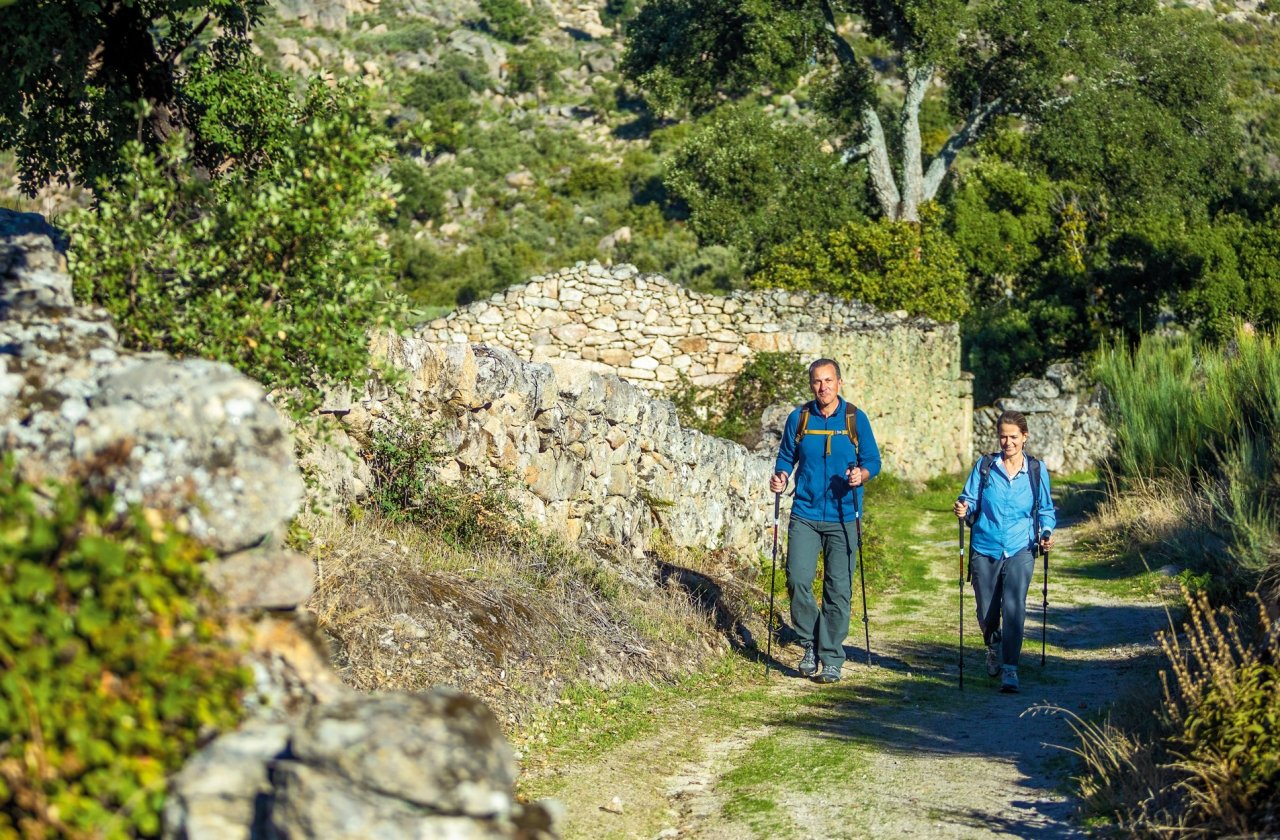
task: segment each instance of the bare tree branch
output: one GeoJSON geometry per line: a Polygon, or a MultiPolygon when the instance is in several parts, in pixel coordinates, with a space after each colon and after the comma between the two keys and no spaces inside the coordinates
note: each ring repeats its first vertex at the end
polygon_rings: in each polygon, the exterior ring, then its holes
{"type": "Polygon", "coordinates": [[[900,194],[895,181],[893,169],[889,156],[886,138],[878,115],[873,107],[868,106],[863,109],[861,117],[868,138],[865,144],[868,148],[868,170],[872,185],[872,190],[885,216],[891,219],[897,219],[900,206],[900,194]]]}
{"type": "Polygon", "coordinates": [[[943,180],[961,150],[976,138],[990,119],[1004,110],[1004,103],[1002,99],[996,98],[984,104],[980,103],[980,93],[975,95],[973,106],[963,126],[950,137],[928,167],[923,183],[923,201],[934,198],[943,180]]]}
{"type": "Polygon", "coordinates": [[[852,66],[861,63],[859,59],[849,43],[839,34],[835,18],[834,10],[829,0],[819,0],[825,22],[824,26],[831,38],[834,50],[839,61],[844,64],[852,66]]]}

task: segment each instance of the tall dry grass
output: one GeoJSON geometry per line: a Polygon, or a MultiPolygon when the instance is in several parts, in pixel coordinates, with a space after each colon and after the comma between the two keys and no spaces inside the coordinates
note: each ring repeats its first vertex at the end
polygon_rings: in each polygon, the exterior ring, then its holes
{"type": "Polygon", "coordinates": [[[1280,834],[1280,630],[1260,598],[1251,612],[1212,608],[1204,595],[1187,594],[1189,616],[1183,633],[1163,633],[1160,643],[1169,664],[1161,673],[1162,701],[1158,718],[1142,732],[1107,721],[1099,723],[1068,715],[1081,745],[1075,750],[1087,770],[1080,778],[1080,791],[1088,809],[1111,819],[1117,832],[1126,836],[1167,838],[1274,837],[1280,834]]]}
{"type": "Polygon", "coordinates": [[[574,683],[605,687],[624,681],[670,681],[698,669],[729,646],[731,628],[754,619],[754,602],[763,600],[751,581],[737,580],[734,572],[751,567],[721,553],[687,551],[659,538],[648,556],[640,559],[607,544],[572,545],[526,518],[511,480],[465,475],[461,483],[445,484],[436,479],[438,427],[406,421],[376,433],[363,455],[375,474],[369,505],[338,517],[310,515],[304,520],[317,570],[317,585],[309,606],[328,637],[343,680],[360,689],[418,690],[447,684],[484,698],[511,730],[574,683]]]}

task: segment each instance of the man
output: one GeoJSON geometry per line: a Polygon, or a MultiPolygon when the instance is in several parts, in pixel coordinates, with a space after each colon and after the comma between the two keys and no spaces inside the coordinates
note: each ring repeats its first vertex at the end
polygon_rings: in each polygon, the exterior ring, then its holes
{"type": "Polygon", "coordinates": [[[866,413],[848,404],[840,395],[842,380],[838,362],[823,358],[809,366],[810,387],[815,399],[793,410],[786,422],[769,490],[781,494],[794,472],[797,485],[789,522],[786,572],[792,622],[804,651],[797,670],[826,684],[839,680],[845,656],[843,642],[849,630],[853,572],[855,568],[856,515],[861,508],[863,485],[880,472],[880,454],[866,413]],[[819,550],[824,558],[822,606],[819,611],[813,588],[819,550]]]}

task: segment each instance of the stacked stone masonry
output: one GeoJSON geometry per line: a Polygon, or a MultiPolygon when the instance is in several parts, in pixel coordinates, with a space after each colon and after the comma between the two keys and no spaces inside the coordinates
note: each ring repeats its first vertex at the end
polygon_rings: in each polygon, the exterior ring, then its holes
{"type": "MultiPolygon", "coordinates": [[[[460,343],[439,343],[385,334],[374,337],[373,352],[401,375],[400,385],[391,389],[374,380],[362,395],[333,395],[322,410],[336,417],[356,446],[381,429],[421,420],[440,430],[439,446],[449,454],[438,463],[438,479],[454,484],[476,476],[509,477],[525,514],[571,540],[614,547],[622,554],[642,558],[656,529],[661,527],[678,545],[735,548],[753,558],[763,549],[770,498],[766,487],[773,459],[754,454],[739,445],[680,426],[673,404],[613,375],[585,369],[580,362],[528,363],[507,350],[460,343]]],[[[370,478],[348,460],[333,461],[325,479],[339,497],[358,497],[370,478]],[[334,471],[344,463],[351,472],[345,477],[334,471]]]]}
{"type": "Polygon", "coordinates": [[[531,280],[419,327],[418,336],[429,341],[477,344],[509,348],[525,361],[540,362],[571,360],[602,373],[612,373],[657,394],[676,386],[684,379],[701,388],[713,388],[730,380],[759,351],[797,352],[806,361],[824,356],[838,359],[844,368],[845,396],[867,411],[882,449],[886,470],[915,481],[966,467],[972,456],[972,378],[960,369],[959,327],[896,313],[884,313],[859,303],[825,296],[776,290],[737,292],[725,297],[695,293],[656,275],[639,273],[633,266],[579,265],[531,280]]]}

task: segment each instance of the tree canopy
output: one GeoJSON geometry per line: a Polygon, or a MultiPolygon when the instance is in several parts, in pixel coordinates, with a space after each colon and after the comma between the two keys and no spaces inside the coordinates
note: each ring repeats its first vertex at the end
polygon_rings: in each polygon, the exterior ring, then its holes
{"type": "Polygon", "coordinates": [[[213,170],[247,149],[244,144],[265,135],[260,123],[273,112],[261,102],[262,86],[270,81],[250,52],[249,32],[265,6],[264,0],[24,0],[0,9],[0,75],[9,82],[0,89],[0,147],[14,148],[22,188],[30,193],[51,180],[92,184],[123,171],[120,150],[132,139],[154,149],[174,133],[185,133],[199,164],[213,170]],[[235,140],[230,149],[210,133],[235,140]]]}
{"type": "Polygon", "coordinates": [[[1199,198],[1220,192],[1232,149],[1221,140],[1232,132],[1218,45],[1203,28],[1159,9],[1155,0],[977,0],[865,0],[856,3],[837,0],[652,0],[629,26],[624,68],[662,110],[681,105],[699,109],[761,89],[786,89],[805,76],[823,89],[814,100],[830,121],[832,139],[840,144],[846,160],[865,160],[872,193],[884,218],[918,221],[921,204],[937,196],[958,155],[1003,119],[1015,119],[1033,134],[1032,148],[1055,175],[1077,178],[1116,192],[1118,199],[1144,202],[1187,195],[1199,198]],[[941,91],[950,120],[949,133],[935,148],[927,148],[921,132],[921,106],[932,88],[941,91]],[[886,126],[887,115],[896,109],[896,122],[886,126]]]}

